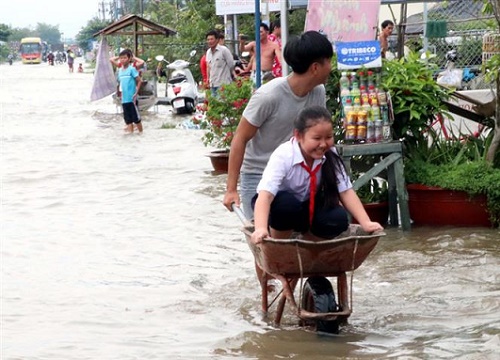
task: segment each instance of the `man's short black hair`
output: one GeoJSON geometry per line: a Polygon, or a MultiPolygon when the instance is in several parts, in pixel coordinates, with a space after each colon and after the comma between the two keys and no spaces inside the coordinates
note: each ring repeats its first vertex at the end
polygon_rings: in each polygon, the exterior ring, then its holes
{"type": "Polygon", "coordinates": [[[331,61],[333,54],[333,46],[326,36],[316,31],[308,31],[297,37],[293,37],[286,43],[283,54],[286,63],[291,66],[292,70],[296,73],[301,74],[305,73],[314,62],[331,61]]]}
{"type": "Polygon", "coordinates": [[[390,20],[386,20],[382,22],[381,27],[383,29],[387,28],[386,27],[390,25],[394,26],[394,23],[390,20]]]}
{"type": "Polygon", "coordinates": [[[269,32],[269,27],[266,23],[262,23],[261,22],[260,27],[264,28],[265,31],[269,32]]]}
{"type": "Polygon", "coordinates": [[[211,30],[207,32],[205,36],[205,40],[208,36],[213,36],[217,39],[219,39],[219,33],[220,35],[219,31],[215,30],[211,30]]]}

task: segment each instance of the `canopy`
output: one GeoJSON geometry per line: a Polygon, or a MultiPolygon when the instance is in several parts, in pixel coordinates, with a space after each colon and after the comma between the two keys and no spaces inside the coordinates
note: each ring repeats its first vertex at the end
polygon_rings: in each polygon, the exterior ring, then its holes
{"type": "Polygon", "coordinates": [[[134,54],[138,54],[138,39],[139,35],[157,35],[170,36],[178,33],[174,30],[158,24],[134,14],[128,14],[93,35],[95,37],[101,35],[122,35],[133,36],[134,46],[134,54]]]}

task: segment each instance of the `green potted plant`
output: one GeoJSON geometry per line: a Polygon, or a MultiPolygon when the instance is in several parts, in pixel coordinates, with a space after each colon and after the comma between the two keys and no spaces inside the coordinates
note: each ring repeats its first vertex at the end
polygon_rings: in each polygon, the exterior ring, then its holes
{"type": "Polygon", "coordinates": [[[471,136],[462,136],[452,140],[440,138],[435,132],[431,132],[431,139],[426,139],[414,145],[406,156],[405,163],[405,178],[409,195],[410,214],[415,225],[498,226],[500,222],[500,169],[485,160],[486,154],[491,143],[493,131],[485,138],[478,138],[471,136]]]}
{"type": "Polygon", "coordinates": [[[448,115],[442,100],[449,99],[450,90],[440,87],[432,77],[436,69],[432,63],[422,60],[415,54],[410,54],[408,58],[394,61],[384,61],[383,67],[382,86],[390,94],[394,115],[393,133],[395,138],[403,141],[404,153],[404,172],[409,198],[410,215],[415,225],[486,226],[497,225],[500,220],[500,169],[490,162],[486,161],[486,156],[493,137],[493,130],[487,137],[477,138],[462,134],[445,139],[430,126],[437,114],[448,115]]]}
{"type": "Polygon", "coordinates": [[[225,85],[220,88],[217,96],[213,96],[207,90],[207,99],[204,104],[197,107],[201,114],[193,118],[194,124],[199,124],[201,129],[205,130],[202,140],[205,146],[212,146],[218,149],[209,154],[213,166],[216,171],[221,172],[227,171],[227,160],[231,142],[244,110],[249,100],[253,90],[253,85],[251,80],[247,79],[239,79],[229,84],[225,85]]]}

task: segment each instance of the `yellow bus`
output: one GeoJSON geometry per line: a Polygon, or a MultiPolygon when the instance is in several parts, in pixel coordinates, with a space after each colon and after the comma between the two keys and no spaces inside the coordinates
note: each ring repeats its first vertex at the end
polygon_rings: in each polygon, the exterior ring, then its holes
{"type": "Polygon", "coordinates": [[[38,37],[28,37],[21,39],[20,51],[23,64],[27,64],[31,63],[40,64],[42,61],[42,40],[38,37]]]}

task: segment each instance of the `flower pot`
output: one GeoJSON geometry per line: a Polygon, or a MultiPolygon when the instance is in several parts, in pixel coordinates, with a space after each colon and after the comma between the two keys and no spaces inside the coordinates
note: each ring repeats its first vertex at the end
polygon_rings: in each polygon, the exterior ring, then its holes
{"type": "Polygon", "coordinates": [[[207,155],[210,159],[214,170],[217,173],[227,173],[228,169],[229,150],[216,150],[207,155]]]}
{"type": "Polygon", "coordinates": [[[463,191],[459,191],[444,189],[437,187],[431,187],[419,184],[408,184],[407,188],[409,199],[409,203],[410,215],[415,225],[446,226],[469,227],[492,227],[487,209],[487,198],[483,195],[471,196],[463,191]]]}
{"type": "MultiPolygon", "coordinates": [[[[377,222],[384,226],[388,223],[389,209],[389,202],[378,202],[376,203],[367,203],[363,205],[371,221],[377,222]]],[[[354,224],[359,224],[353,217],[352,222],[354,224]]]]}

